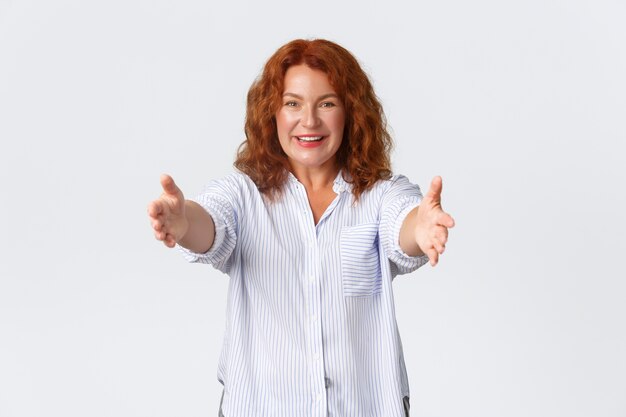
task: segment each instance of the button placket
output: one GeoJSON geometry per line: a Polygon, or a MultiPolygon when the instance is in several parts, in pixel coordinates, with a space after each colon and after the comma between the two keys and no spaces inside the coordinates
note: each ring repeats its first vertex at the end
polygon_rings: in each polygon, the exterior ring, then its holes
{"type": "MultiPolygon", "coordinates": [[[[312,338],[311,342],[311,374],[313,387],[315,392],[314,399],[317,405],[325,412],[325,407],[324,403],[326,386],[325,381],[325,375],[323,353],[321,315],[321,284],[317,279],[312,288],[312,300],[314,300],[310,314],[310,325],[312,338]]],[[[316,245],[314,249],[313,265],[319,275],[320,263],[320,258],[319,247],[316,245]]]]}
{"type": "MultiPolygon", "coordinates": [[[[312,389],[311,396],[313,406],[312,415],[321,417],[326,415],[325,394],[326,386],[323,356],[322,333],[320,314],[321,310],[321,285],[319,277],[320,265],[320,253],[317,235],[319,223],[315,226],[313,215],[304,188],[301,184],[297,184],[297,194],[301,209],[300,222],[304,238],[305,260],[305,267],[308,274],[305,278],[306,286],[308,317],[308,335],[310,380],[312,389]]],[[[334,201],[332,205],[336,205],[338,201],[334,201]]]]}

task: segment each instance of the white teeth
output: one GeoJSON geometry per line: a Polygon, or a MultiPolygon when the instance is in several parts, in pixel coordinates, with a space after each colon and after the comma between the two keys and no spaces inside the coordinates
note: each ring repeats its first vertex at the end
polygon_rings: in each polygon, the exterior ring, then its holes
{"type": "Polygon", "coordinates": [[[318,141],[322,139],[322,136],[319,136],[315,137],[296,137],[301,141],[311,142],[314,141],[318,141]]]}

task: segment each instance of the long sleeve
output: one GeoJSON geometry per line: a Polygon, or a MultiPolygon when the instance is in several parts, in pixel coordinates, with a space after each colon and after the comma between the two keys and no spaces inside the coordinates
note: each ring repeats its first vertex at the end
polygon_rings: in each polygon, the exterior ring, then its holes
{"type": "Polygon", "coordinates": [[[186,260],[190,262],[196,262],[209,264],[227,274],[231,264],[231,257],[238,240],[240,205],[238,197],[240,193],[240,185],[239,174],[232,174],[225,178],[212,181],[205,187],[204,191],[193,199],[211,215],[215,225],[215,235],[212,247],[205,253],[196,253],[182,247],[178,246],[186,260]]]}
{"type": "Polygon", "coordinates": [[[391,263],[392,276],[409,273],[414,271],[429,261],[426,255],[412,257],[403,252],[399,244],[399,235],[402,224],[408,213],[420,203],[422,199],[422,194],[418,185],[412,184],[405,176],[399,175],[393,178],[388,190],[385,193],[382,203],[381,216],[381,220],[379,228],[379,234],[383,249],[391,263]]]}

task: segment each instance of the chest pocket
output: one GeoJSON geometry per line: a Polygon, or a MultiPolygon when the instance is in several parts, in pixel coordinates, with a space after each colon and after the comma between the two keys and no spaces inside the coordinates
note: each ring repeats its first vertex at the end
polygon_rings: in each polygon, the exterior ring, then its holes
{"type": "Polygon", "coordinates": [[[340,239],[340,250],[343,286],[343,292],[345,297],[356,297],[371,296],[380,293],[382,284],[381,279],[381,271],[378,247],[378,223],[366,223],[342,228],[340,239]]]}

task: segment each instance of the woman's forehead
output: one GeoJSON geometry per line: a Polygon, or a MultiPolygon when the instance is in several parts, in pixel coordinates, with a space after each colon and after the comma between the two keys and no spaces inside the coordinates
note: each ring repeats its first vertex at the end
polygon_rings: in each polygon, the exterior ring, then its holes
{"type": "Polygon", "coordinates": [[[329,75],[320,70],[313,69],[305,65],[296,65],[288,68],[285,74],[283,85],[283,94],[301,95],[304,93],[315,93],[319,95],[335,94],[337,93],[330,81],[329,75]]]}

